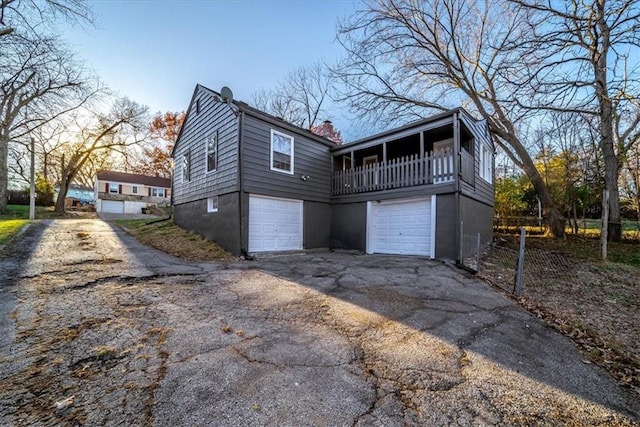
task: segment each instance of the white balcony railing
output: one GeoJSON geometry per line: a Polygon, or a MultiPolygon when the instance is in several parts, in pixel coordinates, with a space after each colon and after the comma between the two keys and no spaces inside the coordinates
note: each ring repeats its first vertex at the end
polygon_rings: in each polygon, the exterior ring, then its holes
{"type": "Polygon", "coordinates": [[[449,150],[432,153],[422,157],[416,154],[370,165],[357,167],[342,171],[334,171],[332,195],[344,195],[430,184],[446,183],[454,180],[453,166],[455,161],[453,155],[449,150]]]}

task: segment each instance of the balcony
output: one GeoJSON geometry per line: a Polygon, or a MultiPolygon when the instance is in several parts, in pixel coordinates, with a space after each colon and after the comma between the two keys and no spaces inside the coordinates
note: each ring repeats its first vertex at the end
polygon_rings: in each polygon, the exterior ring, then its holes
{"type": "MultiPolygon", "coordinates": [[[[446,183],[454,181],[454,155],[449,149],[430,153],[427,157],[417,154],[396,158],[388,161],[371,164],[334,172],[333,177],[332,195],[336,196],[388,190],[415,186],[446,183]]],[[[464,151],[461,154],[461,163],[463,167],[462,176],[463,180],[472,180],[474,175],[473,162],[473,157],[464,151]]]]}

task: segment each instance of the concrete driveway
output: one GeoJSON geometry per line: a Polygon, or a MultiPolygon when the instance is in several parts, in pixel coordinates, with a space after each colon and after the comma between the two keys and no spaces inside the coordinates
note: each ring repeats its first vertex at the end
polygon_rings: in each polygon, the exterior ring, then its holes
{"type": "Polygon", "coordinates": [[[187,263],[141,245],[121,231],[100,220],[65,220],[35,223],[12,255],[0,261],[0,419],[4,425],[302,426],[507,425],[638,425],[639,397],[617,386],[605,372],[586,362],[570,341],[552,331],[499,293],[456,268],[422,258],[323,253],[275,257],[225,264],[187,263]]]}

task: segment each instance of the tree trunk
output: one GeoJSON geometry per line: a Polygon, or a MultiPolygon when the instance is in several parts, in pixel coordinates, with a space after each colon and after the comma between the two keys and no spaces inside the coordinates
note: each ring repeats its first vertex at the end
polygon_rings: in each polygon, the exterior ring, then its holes
{"type": "Polygon", "coordinates": [[[609,191],[609,210],[608,233],[607,240],[616,242],[620,241],[622,237],[621,230],[618,178],[619,174],[619,161],[614,149],[614,141],[613,106],[610,98],[601,93],[606,91],[606,74],[602,73],[598,73],[597,80],[600,113],[600,148],[603,154],[605,182],[605,189],[609,191]]]}
{"type": "MultiPolygon", "coordinates": [[[[553,237],[560,238],[565,237],[565,219],[562,213],[553,200],[549,191],[544,181],[527,150],[515,134],[513,130],[510,132],[505,132],[499,124],[495,123],[492,118],[489,122],[491,130],[498,135],[514,150],[520,161],[522,169],[528,177],[534,188],[542,206],[543,216],[549,227],[549,232],[553,237]]],[[[505,150],[508,155],[512,155],[510,150],[505,150]]]]}
{"type": "Polygon", "coordinates": [[[614,124],[613,119],[614,111],[613,102],[608,92],[608,82],[607,78],[608,68],[607,57],[610,47],[610,29],[606,20],[604,6],[604,2],[597,2],[598,16],[597,25],[600,32],[601,45],[596,54],[596,60],[593,64],[596,94],[599,103],[600,135],[600,148],[603,154],[605,169],[605,189],[609,191],[609,216],[607,241],[620,241],[622,237],[621,229],[618,182],[619,168],[619,161],[614,149],[614,124]]]}
{"type": "Polygon", "coordinates": [[[8,195],[8,166],[7,162],[8,160],[8,141],[3,138],[0,138],[0,213],[2,213],[6,210],[8,201],[7,199],[8,195]]]}
{"type": "MultiPolygon", "coordinates": [[[[63,162],[60,183],[60,188],[58,196],[56,200],[55,207],[55,212],[59,214],[65,214],[65,201],[68,191],[70,183],[73,181],[74,175],[71,168],[71,164],[65,167],[63,162]]],[[[72,156],[72,162],[75,158],[75,156],[72,156]]],[[[64,162],[64,155],[63,160],[64,162]]]]}
{"type": "Polygon", "coordinates": [[[553,200],[549,191],[537,169],[530,158],[523,161],[523,169],[530,180],[541,202],[544,220],[549,226],[549,231],[552,236],[557,237],[565,237],[565,219],[553,200]]]}
{"type": "Polygon", "coordinates": [[[68,190],[68,180],[66,176],[63,176],[60,183],[60,188],[58,196],[56,201],[55,208],[55,212],[59,214],[65,214],[65,201],[68,190]]]}

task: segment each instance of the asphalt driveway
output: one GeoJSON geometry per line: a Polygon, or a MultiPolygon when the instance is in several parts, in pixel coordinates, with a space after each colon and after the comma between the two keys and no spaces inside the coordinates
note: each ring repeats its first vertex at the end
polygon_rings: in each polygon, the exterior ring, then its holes
{"type": "Polygon", "coordinates": [[[0,259],[0,420],[2,425],[147,425],[167,426],[322,425],[330,426],[463,425],[638,425],[639,397],[618,386],[604,371],[586,362],[570,341],[549,329],[505,297],[457,268],[422,258],[323,253],[281,256],[226,264],[185,262],[141,245],[120,230],[101,220],[63,220],[37,223],[29,228],[11,256],[0,259]]]}

